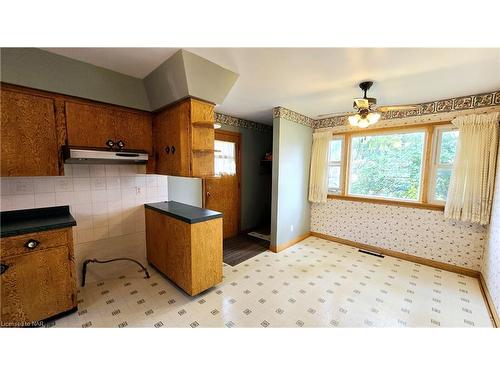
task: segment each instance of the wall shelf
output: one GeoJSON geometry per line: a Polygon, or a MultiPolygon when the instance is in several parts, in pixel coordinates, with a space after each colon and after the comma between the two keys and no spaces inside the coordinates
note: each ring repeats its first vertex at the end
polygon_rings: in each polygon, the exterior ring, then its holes
{"type": "Polygon", "coordinates": [[[221,152],[220,150],[210,149],[192,149],[192,152],[195,153],[212,153],[221,152]]]}
{"type": "Polygon", "coordinates": [[[192,125],[193,127],[208,128],[214,129],[214,123],[210,121],[196,121],[198,122],[193,122],[192,125]]]}

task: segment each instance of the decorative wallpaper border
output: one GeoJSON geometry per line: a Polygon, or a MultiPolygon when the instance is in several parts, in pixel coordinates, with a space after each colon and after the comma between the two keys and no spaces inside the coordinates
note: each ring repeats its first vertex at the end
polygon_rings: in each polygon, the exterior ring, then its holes
{"type": "Polygon", "coordinates": [[[283,107],[274,107],[273,110],[273,118],[283,118],[308,127],[314,128],[316,120],[313,119],[294,111],[288,109],[283,107]]]}
{"type": "Polygon", "coordinates": [[[215,113],[215,123],[223,125],[254,130],[262,132],[272,132],[272,126],[264,124],[238,118],[228,115],[217,113],[215,113]]]}
{"type": "MultiPolygon", "coordinates": [[[[458,111],[473,110],[500,105],[500,89],[493,92],[446,99],[423,103],[415,104],[419,107],[416,109],[401,111],[390,111],[382,114],[381,121],[385,120],[400,119],[411,117],[426,116],[443,113],[448,113],[458,111]]],[[[347,126],[347,116],[337,116],[314,121],[314,129],[347,126]]]]}

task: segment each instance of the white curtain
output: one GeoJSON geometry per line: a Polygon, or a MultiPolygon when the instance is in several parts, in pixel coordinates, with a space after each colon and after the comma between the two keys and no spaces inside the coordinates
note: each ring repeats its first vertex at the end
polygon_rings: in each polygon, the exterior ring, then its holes
{"type": "Polygon", "coordinates": [[[499,112],[490,114],[469,115],[456,118],[451,122],[459,128],[459,136],[456,155],[451,177],[444,215],[448,218],[485,225],[489,223],[494,189],[496,158],[498,148],[499,126],[499,112]]]}
{"type": "Polygon", "coordinates": [[[236,175],[235,143],[216,140],[214,142],[214,147],[216,151],[214,155],[214,163],[215,161],[214,169],[215,175],[236,175]]]}
{"type": "Polygon", "coordinates": [[[313,134],[313,140],[310,171],[309,194],[309,201],[314,202],[326,202],[328,191],[327,183],[328,185],[328,173],[327,169],[328,163],[329,143],[332,138],[331,132],[318,132],[313,134]]]}

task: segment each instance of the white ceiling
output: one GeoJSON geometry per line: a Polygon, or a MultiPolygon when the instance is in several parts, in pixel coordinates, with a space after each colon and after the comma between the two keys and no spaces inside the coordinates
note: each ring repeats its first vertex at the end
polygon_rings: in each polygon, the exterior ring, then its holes
{"type": "MultiPolygon", "coordinates": [[[[272,107],[282,106],[314,118],[323,113],[347,111],[352,108],[352,98],[360,96],[361,92],[357,85],[362,80],[372,80],[376,83],[370,91],[370,96],[376,96],[379,104],[388,105],[417,103],[496,90],[500,88],[500,49],[486,49],[348,48],[185,48],[190,51],[239,74],[239,78],[222,105],[217,106],[219,112],[258,122],[272,124],[272,107]]],[[[143,78],[178,49],[172,48],[99,48],[65,49],[52,48],[47,50],[133,76],[143,78]]]]}

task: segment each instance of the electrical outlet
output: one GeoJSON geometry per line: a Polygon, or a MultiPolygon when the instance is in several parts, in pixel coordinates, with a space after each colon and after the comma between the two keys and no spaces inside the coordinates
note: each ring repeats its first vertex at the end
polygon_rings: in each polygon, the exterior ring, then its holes
{"type": "Polygon", "coordinates": [[[290,227],[290,231],[293,232],[294,231],[294,227],[292,224],[290,227]]]}

